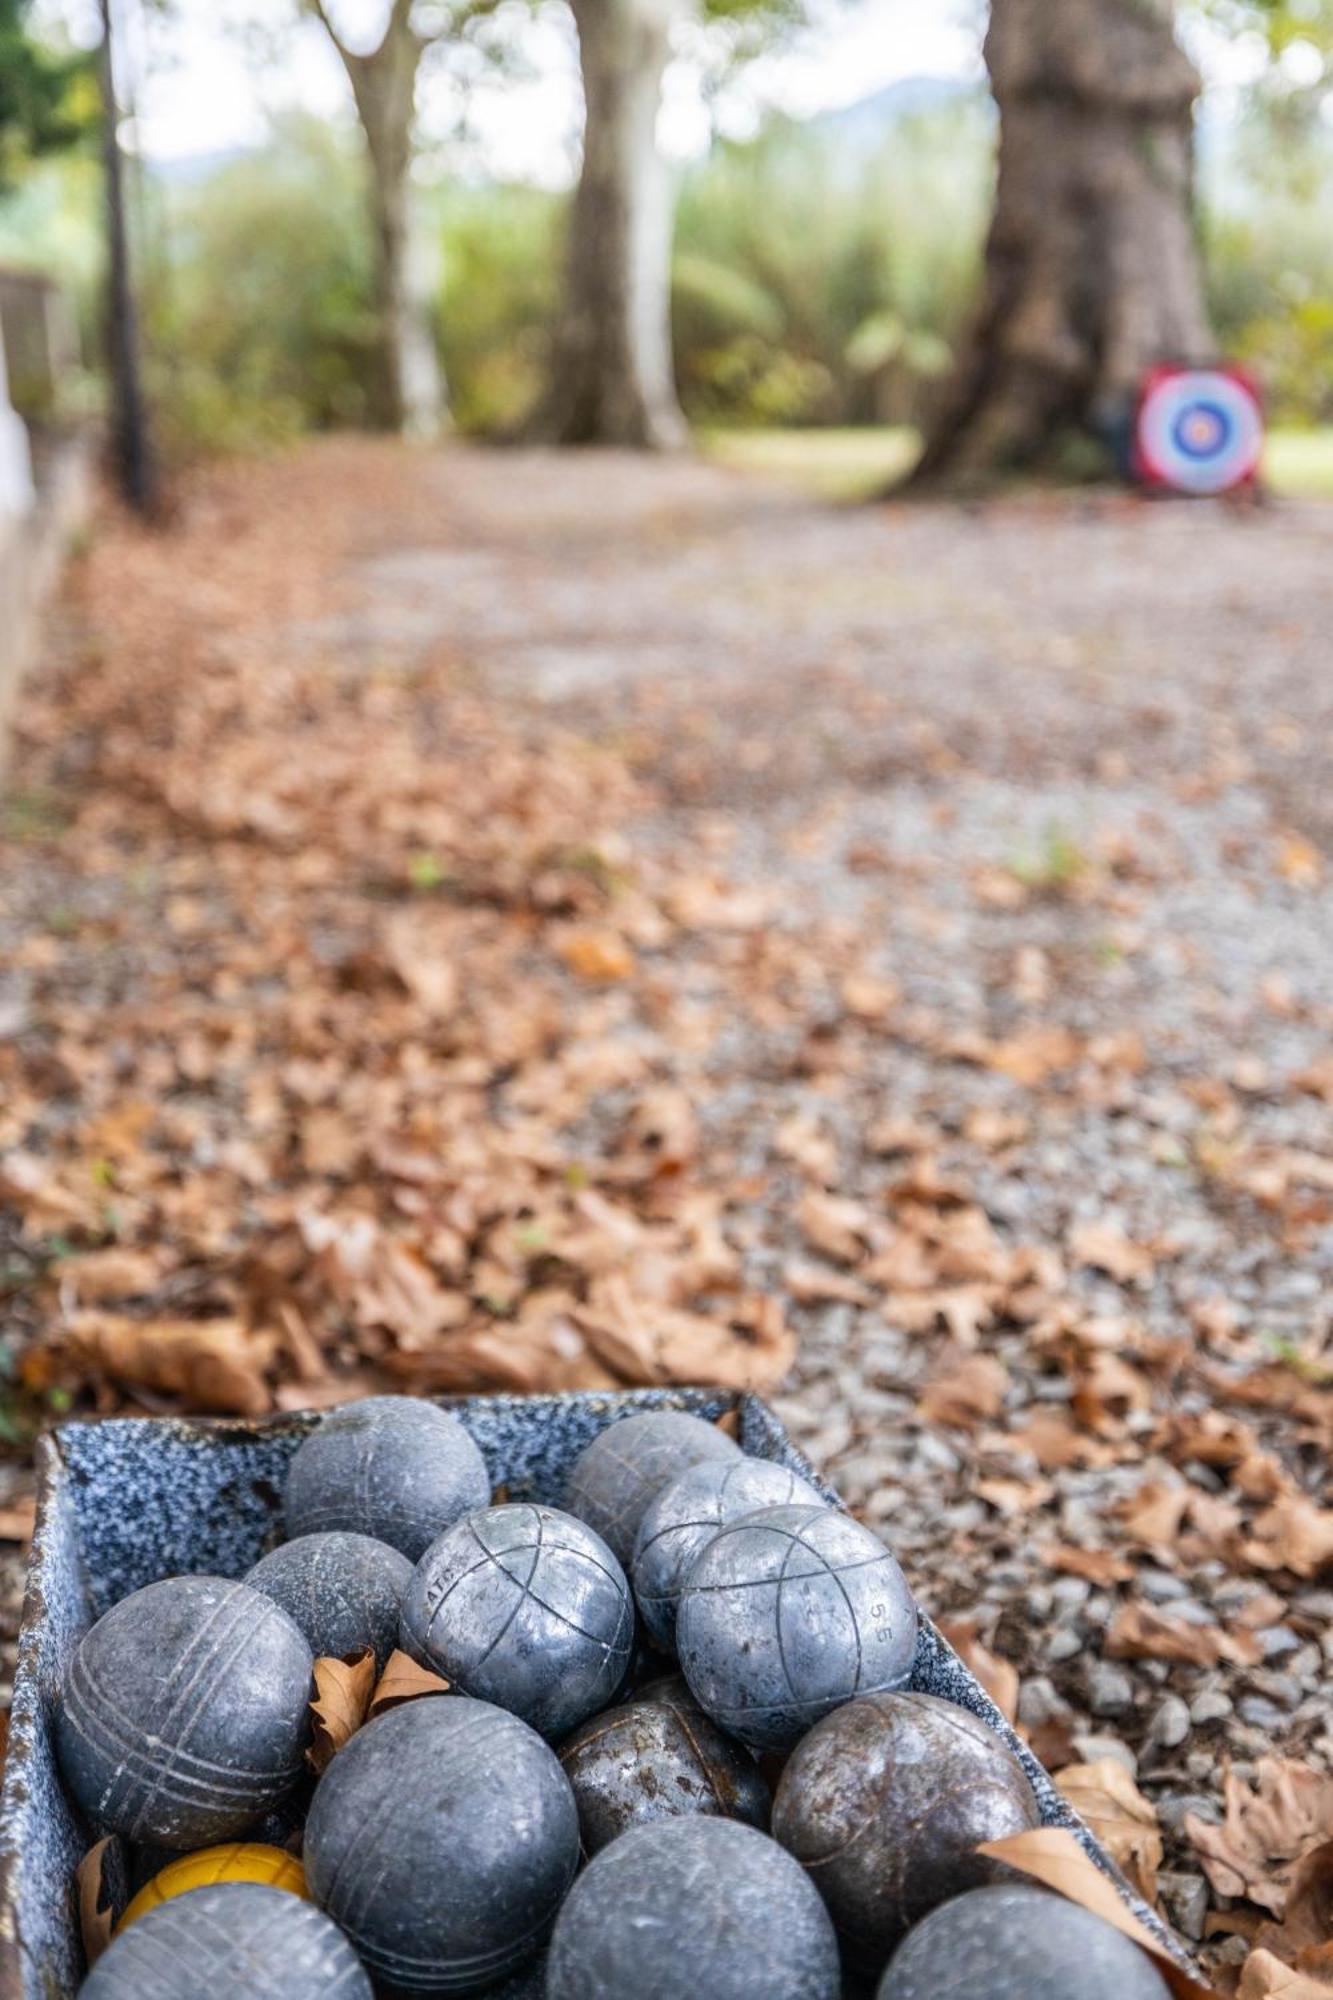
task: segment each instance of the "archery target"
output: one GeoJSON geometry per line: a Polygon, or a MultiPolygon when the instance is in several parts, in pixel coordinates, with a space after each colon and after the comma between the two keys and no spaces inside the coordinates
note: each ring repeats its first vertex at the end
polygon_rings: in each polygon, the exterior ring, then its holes
{"type": "Polygon", "coordinates": [[[1222,493],[1254,477],[1263,445],[1263,420],[1255,389],[1235,370],[1160,370],[1148,379],[1139,408],[1135,435],[1140,469],[1148,481],[1186,494],[1205,495],[1222,493]]]}

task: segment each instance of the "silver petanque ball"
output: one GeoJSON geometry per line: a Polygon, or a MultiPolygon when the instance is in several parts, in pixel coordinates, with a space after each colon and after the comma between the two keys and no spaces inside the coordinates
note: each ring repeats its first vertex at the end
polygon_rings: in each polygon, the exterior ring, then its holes
{"type": "Polygon", "coordinates": [[[658,1691],[591,1717],[560,1744],[558,1756],[576,1798],[584,1853],[590,1857],[631,1826],[662,1818],[698,1815],[732,1818],[766,1830],[770,1804],[767,1788],[751,1755],[724,1735],[686,1695],[662,1684],[658,1691]]]}
{"type": "Polygon", "coordinates": [[[484,1458],[458,1417],[417,1398],[390,1395],[360,1400],[329,1412],[297,1450],[289,1470],[285,1496],[286,1527],[291,1539],[332,1530],[356,1532],[387,1543],[415,1562],[430,1543],[457,1520],[490,1503],[491,1485],[484,1458]]]}
{"type": "Polygon", "coordinates": [[[628,1584],[613,1554],[594,1532],[571,1515],[530,1503],[509,1503],[473,1515],[437,1540],[420,1560],[404,1598],[401,1629],[404,1648],[463,1693],[512,1711],[546,1736],[559,1737],[614,1698],[624,1678],[634,1638],[634,1610],[628,1584]]]}
{"type": "Polygon", "coordinates": [[[406,1702],[364,1726],[335,1757],[317,1788],[306,1829],[304,1864],[311,1894],[348,1935],[381,1990],[411,1995],[463,1994],[487,1989],[533,1957],[542,1944],[579,1864],[579,1832],[574,1798],[554,1753],[530,1727],[502,1709],[455,1695],[406,1702]]]}
{"type": "Polygon", "coordinates": [[[824,1504],[822,1495],[805,1479],[772,1461],[743,1456],[701,1461],[659,1492],[642,1518],[635,1541],[631,1574],[637,1606],[652,1639],[666,1651],[674,1650],[677,1603],[686,1576],[703,1547],[721,1527],[756,1509],[789,1504],[824,1504]]]}
{"type": "Polygon", "coordinates": [[[1169,2000],[1167,1985],[1146,1954],[1109,1923],[1056,1893],[1015,1883],[974,1889],[941,1906],[914,1928],[897,1950],[877,1990],[877,2000],[1075,2000],[1169,2000]]]}
{"type": "Polygon", "coordinates": [[[313,1668],[311,1647],[281,1607],[243,1583],[210,1576],[185,1576],[150,1584],[117,1603],[81,1639],[71,1663],[55,1725],[59,1760],[68,1789],[93,1825],[131,1840],[176,1849],[208,1846],[242,1834],[281,1802],[302,1776],[313,1668]]]}
{"type": "Polygon", "coordinates": [[[917,1631],[916,1606],[898,1563],[870,1531],[831,1507],[800,1505],[760,1510],[720,1530],[694,1561],[679,1602],[676,1636],[680,1664],[695,1699],[722,1727],[756,1749],[788,1748],[820,1718],[858,1694],[898,1689],[911,1674],[917,1631]]]}
{"type": "Polygon", "coordinates": [[[707,1459],[735,1459],[741,1455],[735,1442],[715,1425],[688,1413],[666,1410],[645,1412],[621,1418],[599,1433],[580,1455],[571,1471],[564,1505],[603,1538],[623,1565],[630,1563],[636,1534],[646,1509],[659,1492],[691,1466],[707,1459]]]}
{"type": "Polygon", "coordinates": [[[315,1657],[342,1656],[370,1646],[381,1668],[397,1644],[401,1602],[414,1567],[407,1557],[385,1543],[357,1533],[333,1531],[297,1537],[264,1557],[243,1579],[285,1610],[304,1633],[315,1657]]]}
{"type": "Polygon", "coordinates": [[[287,1892],[256,1883],[224,1882],[194,1889],[153,1908],[112,1941],[79,1989],[79,2000],[198,2000],[205,1995],[227,2000],[374,2000],[370,1978],[338,1926],[309,1902],[287,1892]]]}
{"type": "Polygon", "coordinates": [[[762,2000],[839,2000],[840,1980],[836,1937],[818,1894],[798,1865],[762,1832],[728,1819],[693,1817],[662,1820],[626,1831],[592,1860],[568,1896],[556,1924],[547,1969],[546,2000],[762,2000]]]}
{"type": "Polygon", "coordinates": [[[981,1845],[1037,1826],[1038,1807],[1024,1769],[1005,1743],[981,1720],[954,1704],[925,1693],[905,1691],[859,1697],[822,1719],[800,1740],[783,1770],[774,1801],[773,1834],[806,1868],[858,1962],[877,1972],[912,1924],[949,1898],[997,1879],[998,1865],[974,1851],[981,1845]]]}

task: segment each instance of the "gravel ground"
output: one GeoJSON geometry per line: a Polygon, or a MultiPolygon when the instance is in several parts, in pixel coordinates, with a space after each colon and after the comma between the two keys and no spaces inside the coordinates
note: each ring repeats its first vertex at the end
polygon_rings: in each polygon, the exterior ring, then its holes
{"type": "MultiPolygon", "coordinates": [[[[1289,1364],[1293,1394],[1323,1395],[1333,1317],[1329,1030],[1333,1020],[1333,797],[1326,780],[1333,688],[1323,654],[1333,608],[1327,509],[1286,504],[1245,511],[1074,497],[1014,499],[980,509],[828,506],[700,464],[456,450],[421,462],[420,546],[370,521],[334,611],[289,624],[278,642],[360,671],[395,672],[446,648],[490,695],[608,742],[629,758],[653,804],[631,835],[642,852],[707,854],[729,882],[764,892],[785,929],[844,940],[893,995],[890,1027],[867,1038],[852,1078],[826,1073],[817,1042],[739,1020],[706,1054],[705,1145],[756,1190],[743,1241],[749,1276],[773,1284],[809,1245],[795,1228],[812,1143],[831,1146],[837,1195],[878,1210],[924,1149],[939,1184],[918,1198],[937,1217],[966,1197],[1001,1245],[1057,1252],[1083,1224],[1111,1229],[1146,1253],[1119,1273],[1073,1258],[1064,1303],[1110,1354],[1144,1364],[1146,1389],[1067,1464],[1027,1456],[982,1413],[924,1423],[919,1399],[946,1354],[976,1352],[975,1329],[904,1323],[851,1297],[801,1304],[799,1364],[776,1405],[812,1456],[891,1542],[931,1611],[964,1622],[1020,1675],[1019,1714],[1050,1763],[1108,1755],[1135,1769],[1167,1832],[1167,1913],[1198,1939],[1207,1896],[1181,1822],[1190,1809],[1215,1817],[1226,1760],[1243,1775],[1272,1750],[1333,1767],[1326,1695],[1333,1602],[1317,1562],[1271,1577],[1195,1546],[1135,1545],[1131,1563],[1099,1580],[1048,1561],[1050,1545],[1124,1553],[1114,1518],[1152,1471],[1225,1501],[1231,1464],[1171,1454],[1169,1428],[1233,1408],[1214,1377],[1289,1364]],[[1189,1626],[1249,1634],[1243,1661],[1108,1657],[1106,1633],[1129,1598],[1189,1626]],[[1074,1075],[1049,1044],[1063,1034],[1083,1052],[1074,1075]],[[771,1135],[797,1128],[776,1173],[771,1135]],[[1182,1340],[1190,1364],[1161,1361],[1182,1340]]],[[[1008,1431],[1040,1412],[1067,1417],[1078,1374],[1052,1365],[1060,1330],[1004,1311],[988,1323],[980,1346],[1002,1366],[1008,1431]]],[[[1246,1423],[1312,1503],[1322,1496],[1329,1419],[1279,1392],[1241,1399],[1246,1423]]]]}
{"type": "MultiPolygon", "coordinates": [[[[1280,505],[1246,512],[1076,497],[1020,499],[969,512],[938,506],[831,509],[699,467],[526,457],[446,462],[436,476],[451,549],[393,550],[364,569],[382,612],[360,636],[378,652],[441,633],[499,689],[626,747],[662,803],[640,840],[710,839],[730,874],[857,933],[926,1029],[882,1043],[872,1069],[879,1113],[953,1135],[939,1159],[1007,1236],[1058,1244],[1081,1218],[1110,1218],[1133,1240],[1171,1243],[1133,1302],[1149,1338],[1179,1335],[1202,1304],[1222,1302],[1262,1349],[1326,1355],[1333,1318],[1333,1233],[1322,1207],[1294,1237],[1283,1213],[1197,1168],[1213,1083],[1255,1158],[1332,1148],[1328,1098],[1289,1084],[1327,1058],[1333,984],[1333,901],[1323,865],[1333,832],[1326,774],[1333,692],[1323,656],[1333,599],[1326,509],[1280,505]],[[935,1030],[1011,1034],[1031,1020],[1135,1044],[1135,1068],[1094,1094],[1032,1099],[987,1068],[940,1061],[935,1030]],[[1026,1116],[1031,1129],[1008,1154],[968,1140],[982,1114],[1026,1116]]],[[[1111,1755],[1134,1767],[1167,1832],[1166,1908],[1197,1939],[1207,1894],[1180,1824],[1189,1809],[1214,1817],[1223,1771],[1275,1750],[1327,1764],[1330,1591],[1309,1577],[1280,1605],[1223,1561],[1139,1563],[1134,1591],[1175,1618],[1222,1626],[1259,1616],[1262,1663],[1246,1667],[1103,1656],[1118,1593],[1042,1564],[1043,1541],[1096,1542],[1139,1481],[1162,1405],[1133,1419],[1143,1450],[1111,1466],[1056,1468],[1038,1517],[998,1513],[974,1491],[988,1454],[965,1434],[911,1421],[934,1344],[850,1304],[807,1310],[796,1379],[777,1407],[850,1501],[890,1537],[932,1612],[969,1620],[1022,1674],[1019,1713],[1055,1757],[1111,1755]]],[[[718,1061],[709,1132],[757,1171],[770,1124],[798,1105],[837,1133],[841,1193],[873,1194],[884,1165],[856,1149],[865,1120],[774,1072],[773,1052],[741,1035],[718,1061]]],[[[1069,1397],[1068,1381],[1035,1368],[1024,1329],[987,1341],[1011,1373],[1008,1411],[1069,1397]]],[[[755,1230],[757,1264],[781,1264],[782,1188],[755,1230]]],[[[1121,1288],[1085,1269],[1074,1281],[1090,1311],[1118,1311],[1121,1288]]],[[[1211,1398],[1189,1386],[1162,1399],[1178,1412],[1207,1409],[1211,1398]]]]}

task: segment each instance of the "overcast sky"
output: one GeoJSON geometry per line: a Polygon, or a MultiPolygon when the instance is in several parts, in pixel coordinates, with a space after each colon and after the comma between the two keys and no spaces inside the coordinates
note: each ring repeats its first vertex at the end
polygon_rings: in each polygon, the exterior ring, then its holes
{"type": "MultiPolygon", "coordinates": [[[[320,26],[307,19],[298,27],[299,0],[175,0],[167,10],[146,10],[141,0],[114,0],[123,17],[137,104],[139,141],[149,155],[165,162],[228,151],[261,141],[270,115],[295,107],[332,120],[351,115],[346,80],[320,26]],[[266,57],[258,61],[239,28],[246,23],[268,33],[266,57]]],[[[752,64],[717,106],[717,123],[737,137],[753,127],[767,106],[804,116],[854,102],[904,77],[979,77],[984,0],[813,0],[821,23],[778,54],[752,64]]],[[[489,81],[463,92],[447,71],[427,72],[421,95],[423,137],[454,140],[448,163],[457,168],[459,119],[466,116],[467,162],[488,173],[560,185],[575,171],[581,105],[573,32],[557,8],[523,28],[524,76],[489,81]]],[[[685,159],[705,149],[713,127],[690,62],[681,60],[668,76],[659,134],[664,150],[685,159]]],[[[1222,90],[1252,69],[1254,53],[1215,36],[1192,45],[1211,83],[1222,90]]],[[[365,41],[375,34],[386,0],[333,0],[347,38],[365,41]]],[[[44,0],[44,8],[89,35],[96,33],[94,0],[44,0]]]]}
{"type": "MultiPolygon", "coordinates": [[[[158,159],[178,159],[254,143],[263,133],[266,113],[295,105],[326,117],[347,115],[346,81],[319,27],[312,23],[280,38],[281,60],[254,64],[235,30],[240,19],[257,17],[283,29],[297,15],[296,0],[178,0],[170,16],[143,21],[135,0],[121,0],[128,26],[147,38],[148,48],[138,50],[140,134],[144,150],[158,159]]],[[[764,106],[775,105],[800,115],[849,103],[903,77],[979,75],[979,0],[829,0],[827,24],[807,34],[781,54],[753,64],[718,109],[723,125],[742,132],[764,106]]],[[[581,111],[573,33],[557,13],[542,25],[525,27],[524,63],[533,75],[477,87],[467,94],[467,117],[481,163],[497,174],[559,182],[570,174],[581,111]]],[[[669,77],[659,135],[666,150],[685,158],[706,146],[711,126],[689,63],[681,63],[669,77]]],[[[426,133],[443,136],[456,129],[463,97],[447,75],[433,74],[423,87],[422,118],[426,133]]],[[[349,35],[373,27],[384,0],[340,0],[349,35]]],[[[67,13],[84,1],[68,0],[67,13]]]]}

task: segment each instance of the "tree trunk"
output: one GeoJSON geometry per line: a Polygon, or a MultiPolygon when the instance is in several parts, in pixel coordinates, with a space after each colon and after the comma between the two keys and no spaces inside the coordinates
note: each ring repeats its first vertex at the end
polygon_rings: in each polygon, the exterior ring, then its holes
{"type": "Polygon", "coordinates": [[[563,312],[556,336],[551,388],[537,427],[560,443],[662,448],[684,443],[685,428],[675,392],[670,323],[670,264],[673,211],[673,176],[657,150],[655,128],[676,0],[571,0],[578,30],[585,101],[583,165],[570,223],[563,312]]]}
{"type": "Polygon", "coordinates": [[[313,2],[347,70],[366,144],[369,201],[376,263],[376,305],[380,331],[380,378],[376,400],[378,418],[385,429],[417,437],[432,437],[440,430],[445,414],[444,384],[430,320],[430,299],[414,244],[410,180],[417,75],[425,43],[410,24],[411,0],[395,0],[380,45],[368,54],[355,53],[342,42],[320,0],[313,2]]]}
{"type": "Polygon", "coordinates": [[[146,518],[155,514],[158,501],[157,469],[141,376],[137,309],[132,279],[124,194],[124,161],[119,133],[120,114],[116,91],[111,0],[100,0],[102,36],[98,57],[107,230],[107,332],[111,389],[111,443],[117,486],[127,503],[146,518]]]}
{"type": "Polygon", "coordinates": [[[999,175],[979,320],[913,481],[973,486],[1005,471],[1053,464],[1073,430],[1091,431],[1107,443],[1125,438],[1143,373],[1156,363],[1207,361],[1212,354],[1192,219],[1192,108],[1198,77],[1173,37],[1170,0],[992,0],[985,55],[1000,116],[999,175]]]}

